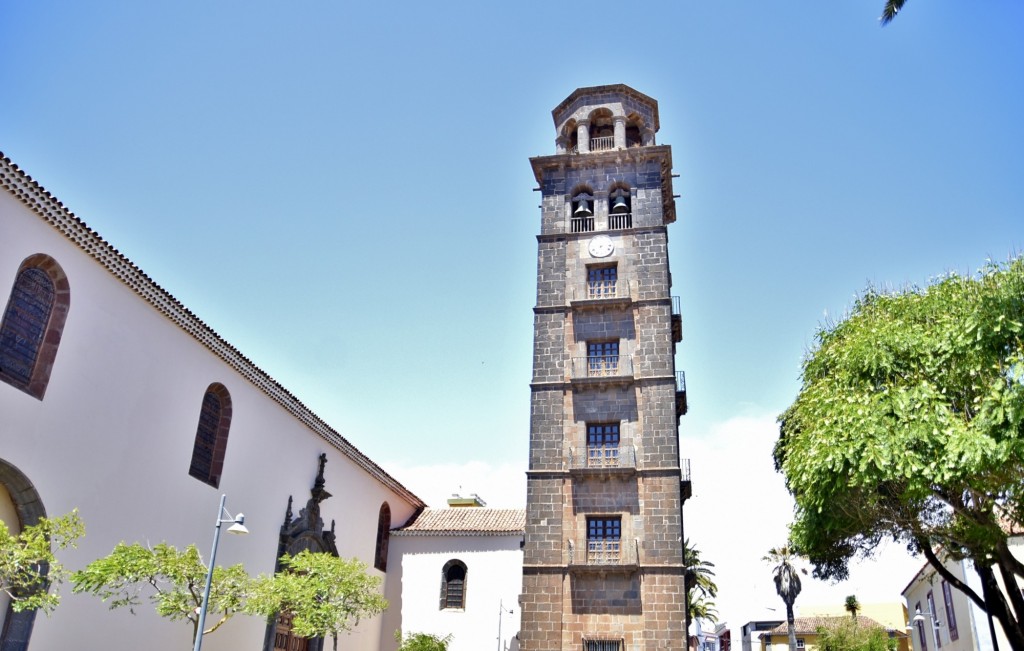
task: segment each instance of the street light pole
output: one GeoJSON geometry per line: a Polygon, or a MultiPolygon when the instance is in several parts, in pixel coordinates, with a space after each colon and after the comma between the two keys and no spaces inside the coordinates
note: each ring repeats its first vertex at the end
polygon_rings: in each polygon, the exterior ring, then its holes
{"type": "Polygon", "coordinates": [[[512,609],[504,609],[503,602],[500,598],[499,603],[499,614],[498,637],[498,651],[503,651],[503,643],[501,631],[502,631],[502,624],[503,614],[507,612],[510,614],[514,613],[512,609]]]}
{"type": "Polygon", "coordinates": [[[912,622],[917,623],[923,623],[926,617],[928,618],[930,627],[932,630],[933,635],[934,651],[937,651],[939,647],[938,640],[938,632],[939,622],[931,611],[923,612],[918,608],[912,622]]]}
{"type": "Polygon", "coordinates": [[[218,548],[221,526],[225,522],[233,522],[232,526],[228,528],[229,533],[245,534],[249,533],[244,524],[244,516],[241,512],[234,518],[225,510],[226,494],[222,494],[217,514],[213,543],[210,557],[203,598],[198,613],[198,628],[193,651],[201,651],[206,617],[209,603],[216,554],[218,548]],[[228,519],[223,519],[221,515],[227,515],[228,519]]]}

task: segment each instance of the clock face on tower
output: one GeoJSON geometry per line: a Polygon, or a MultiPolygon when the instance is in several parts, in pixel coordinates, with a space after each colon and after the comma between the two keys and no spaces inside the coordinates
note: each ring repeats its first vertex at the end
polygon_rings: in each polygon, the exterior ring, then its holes
{"type": "Polygon", "coordinates": [[[613,253],[614,249],[614,245],[610,237],[606,235],[598,235],[590,240],[588,247],[588,251],[592,257],[599,258],[607,257],[613,253]]]}

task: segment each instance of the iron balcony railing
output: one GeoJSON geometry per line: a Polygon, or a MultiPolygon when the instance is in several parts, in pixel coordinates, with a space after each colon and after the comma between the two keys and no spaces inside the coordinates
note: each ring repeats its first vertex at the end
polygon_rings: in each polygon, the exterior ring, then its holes
{"type": "Polygon", "coordinates": [[[572,358],[572,379],[601,378],[624,378],[633,376],[632,359],[626,355],[604,355],[572,358]]]}
{"type": "Polygon", "coordinates": [[[618,213],[609,213],[609,230],[620,230],[632,228],[632,214],[629,212],[622,212],[618,213]]]}
{"type": "Polygon", "coordinates": [[[638,566],[638,559],[639,539],[631,541],[616,539],[581,539],[578,544],[570,539],[567,551],[569,565],[578,568],[587,568],[597,570],[613,568],[625,568],[638,566]]]}
{"type": "Polygon", "coordinates": [[[571,288],[570,301],[595,301],[628,299],[635,297],[635,282],[622,279],[604,279],[600,280],[588,280],[571,288]]]}
{"type": "Polygon", "coordinates": [[[594,232],[595,228],[594,216],[578,217],[573,216],[570,220],[570,231],[574,233],[594,232]]]}
{"type": "Polygon", "coordinates": [[[577,470],[586,469],[601,470],[636,469],[636,447],[627,441],[621,441],[616,445],[588,445],[578,451],[574,448],[570,448],[569,455],[569,464],[571,469],[577,470]]]}
{"type": "Polygon", "coordinates": [[[677,371],[675,375],[676,379],[676,408],[677,418],[688,413],[688,402],[686,386],[685,371],[677,371]]]}

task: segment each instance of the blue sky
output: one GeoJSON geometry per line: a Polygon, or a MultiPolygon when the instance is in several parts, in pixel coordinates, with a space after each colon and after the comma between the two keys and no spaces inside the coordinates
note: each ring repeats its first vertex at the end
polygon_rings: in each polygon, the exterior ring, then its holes
{"type": "MultiPolygon", "coordinates": [[[[378,3],[324,2],[38,2],[1,4],[0,149],[149,274],[352,441],[434,505],[454,490],[477,491],[496,506],[519,506],[526,459],[538,201],[528,157],[555,152],[551,109],[576,87],[624,82],[660,101],[659,143],[673,146],[679,219],[669,232],[675,294],[681,295],[684,325],[677,366],[687,372],[691,412],[682,421],[683,454],[694,459],[695,498],[688,508],[688,530],[723,576],[726,615],[744,619],[768,586],[741,607],[742,576],[766,571],[759,556],[781,541],[789,508],[768,458],[776,417],[796,395],[801,359],[822,320],[837,317],[868,282],[887,287],[922,282],[949,269],[967,271],[1024,247],[1024,5],[1014,1],[912,0],[889,28],[878,27],[881,0],[656,2],[378,3]]],[[[889,590],[895,599],[910,577],[899,575],[889,590]]]]}

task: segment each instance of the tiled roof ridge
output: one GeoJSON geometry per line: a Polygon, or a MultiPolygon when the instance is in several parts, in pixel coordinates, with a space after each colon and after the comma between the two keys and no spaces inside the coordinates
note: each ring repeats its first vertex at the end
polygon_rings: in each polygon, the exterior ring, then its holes
{"type": "Polygon", "coordinates": [[[456,507],[452,508],[425,508],[414,518],[400,529],[393,530],[393,535],[406,536],[454,535],[459,536],[494,536],[523,534],[525,530],[525,509],[498,509],[483,507],[456,507]]]}
{"type": "Polygon", "coordinates": [[[343,453],[364,470],[416,506],[423,506],[424,502],[360,451],[268,374],[258,367],[120,252],[87,225],[54,196],[22,170],[0,151],[0,185],[41,217],[146,301],[244,377],[293,416],[343,453]]]}
{"type": "MultiPolygon", "coordinates": [[[[796,617],[794,620],[794,627],[797,633],[815,633],[819,627],[826,627],[838,624],[850,619],[850,615],[833,615],[829,616],[818,616],[796,617]]],[[[873,618],[862,615],[857,615],[857,624],[861,626],[880,627],[890,631],[896,629],[889,629],[873,618]]],[[[785,622],[767,632],[772,635],[788,634],[788,626],[785,622]]]]}

